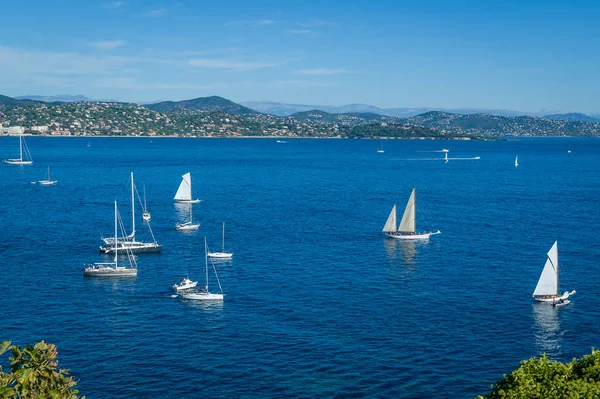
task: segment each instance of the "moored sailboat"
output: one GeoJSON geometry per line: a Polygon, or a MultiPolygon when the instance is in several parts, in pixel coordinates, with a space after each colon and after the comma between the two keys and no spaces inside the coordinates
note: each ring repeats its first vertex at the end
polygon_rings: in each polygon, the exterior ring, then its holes
{"type": "Polygon", "coordinates": [[[208,252],[208,257],[222,259],[227,259],[232,258],[233,254],[234,253],[225,252],[224,245],[224,227],[225,223],[223,221],[222,230],[222,251],[220,252],[208,252]]]}
{"type": "Polygon", "coordinates": [[[192,194],[192,186],[191,173],[189,172],[182,176],[182,180],[174,198],[174,200],[178,202],[189,203],[197,203],[202,202],[198,199],[193,199],[192,194]]]}
{"type": "Polygon", "coordinates": [[[514,166],[517,167],[519,166],[518,159],[518,155],[516,155],[514,166]]]}
{"type": "Polygon", "coordinates": [[[566,291],[562,294],[559,293],[559,270],[558,253],[557,240],[555,242],[547,254],[547,259],[533,294],[533,298],[537,301],[550,303],[556,306],[566,305],[571,302],[567,299],[577,292],[574,290],[570,292],[566,291]]]}
{"type": "Polygon", "coordinates": [[[223,300],[224,295],[214,264],[212,266],[219,289],[219,293],[211,293],[209,290],[209,283],[208,260],[208,249],[205,236],[204,242],[205,246],[205,273],[206,285],[192,292],[187,292],[181,293],[181,298],[191,300],[223,300]]]}
{"type": "Polygon", "coordinates": [[[19,159],[4,159],[3,162],[9,164],[24,165],[28,165],[32,164],[32,159],[25,141],[22,134],[19,135],[19,159]]]}
{"type": "Polygon", "coordinates": [[[38,181],[39,184],[44,186],[56,184],[57,182],[57,180],[51,180],[50,173],[50,168],[48,165],[47,172],[47,179],[38,181]]]}
{"type": "Polygon", "coordinates": [[[395,203],[389,215],[385,225],[382,231],[385,232],[388,237],[397,239],[410,240],[424,240],[429,239],[430,236],[436,234],[440,234],[440,231],[434,232],[430,232],[416,233],[416,188],[413,188],[404,212],[399,226],[397,227],[396,205],[395,203]]]}
{"type": "Polygon", "coordinates": [[[189,209],[189,222],[177,223],[175,227],[177,231],[193,231],[198,230],[200,224],[195,224],[193,223],[192,212],[192,208],[193,208],[190,204],[189,209]]]}

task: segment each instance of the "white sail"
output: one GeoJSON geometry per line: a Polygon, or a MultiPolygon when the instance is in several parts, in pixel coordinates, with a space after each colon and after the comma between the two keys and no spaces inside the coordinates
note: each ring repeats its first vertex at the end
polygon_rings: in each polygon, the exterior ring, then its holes
{"type": "Polygon", "coordinates": [[[396,218],[396,205],[395,203],[389,215],[385,225],[382,231],[385,232],[395,232],[397,231],[396,226],[397,223],[396,218]]]}
{"type": "Polygon", "coordinates": [[[416,232],[416,224],[415,197],[415,193],[416,189],[413,188],[412,192],[407,204],[402,218],[398,230],[400,232],[412,233],[416,232]]]}
{"type": "Polygon", "coordinates": [[[180,200],[187,201],[192,200],[191,183],[191,174],[189,172],[182,176],[182,180],[177,192],[174,198],[176,200],[180,200]]]}
{"type": "Polygon", "coordinates": [[[555,242],[547,255],[547,260],[534,292],[533,296],[544,295],[558,295],[558,257],[557,242],[555,242]]]}

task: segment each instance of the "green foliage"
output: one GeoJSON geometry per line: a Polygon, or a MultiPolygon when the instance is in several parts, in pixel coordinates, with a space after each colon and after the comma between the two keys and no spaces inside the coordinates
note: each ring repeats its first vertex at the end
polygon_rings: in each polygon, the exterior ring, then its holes
{"type": "Polygon", "coordinates": [[[487,396],[480,395],[476,399],[531,399],[596,398],[600,398],[600,351],[592,350],[592,353],[585,356],[581,359],[575,359],[569,363],[564,364],[557,361],[552,361],[545,355],[538,359],[532,358],[521,362],[520,366],[510,374],[506,375],[493,386],[491,393],[487,396]]]}
{"type": "Polygon", "coordinates": [[[57,352],[56,346],[42,341],[33,346],[29,344],[22,349],[18,346],[13,345],[8,341],[0,343],[0,355],[12,349],[12,355],[9,359],[11,364],[9,373],[3,372],[0,365],[0,398],[8,398],[63,399],[78,399],[78,390],[74,389],[76,382],[73,377],[68,376],[68,370],[58,369],[57,352]]]}

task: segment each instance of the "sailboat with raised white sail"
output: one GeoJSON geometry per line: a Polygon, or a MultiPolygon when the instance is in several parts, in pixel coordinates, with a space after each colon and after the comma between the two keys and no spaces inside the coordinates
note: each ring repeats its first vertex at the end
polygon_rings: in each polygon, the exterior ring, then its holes
{"type": "Polygon", "coordinates": [[[19,159],[4,159],[3,162],[9,164],[24,165],[28,165],[32,164],[32,159],[28,148],[22,134],[19,134],[19,159]]]}
{"type": "Polygon", "coordinates": [[[185,299],[194,300],[223,300],[224,295],[217,272],[215,267],[211,260],[211,262],[215,277],[219,287],[219,293],[211,293],[209,290],[209,283],[208,260],[208,249],[206,240],[206,236],[204,240],[205,248],[205,277],[206,285],[192,292],[185,292],[180,294],[181,298],[185,299]]]}
{"type": "Polygon", "coordinates": [[[395,203],[389,215],[385,225],[382,231],[385,232],[388,237],[397,239],[410,240],[424,240],[429,239],[430,236],[436,234],[440,234],[440,231],[434,232],[430,232],[416,233],[416,188],[413,188],[404,212],[399,226],[397,227],[396,205],[395,203]]]}
{"type": "Polygon", "coordinates": [[[181,231],[193,231],[198,230],[200,224],[193,224],[192,211],[193,208],[190,204],[189,209],[189,220],[188,222],[178,223],[176,225],[176,230],[181,231]]]}
{"type": "Polygon", "coordinates": [[[193,199],[192,194],[192,186],[191,173],[189,172],[182,176],[182,180],[174,198],[175,201],[185,203],[198,203],[202,201],[198,199],[193,199]]]}
{"type": "Polygon", "coordinates": [[[42,180],[38,181],[39,184],[45,186],[49,185],[53,185],[57,183],[57,180],[51,180],[50,173],[50,168],[48,165],[47,172],[47,178],[44,180],[42,180]]]}
{"type": "MultiPolygon", "coordinates": [[[[114,258],[113,262],[96,263],[88,265],[84,270],[83,275],[89,277],[130,277],[137,276],[138,269],[136,261],[131,251],[125,246],[125,251],[128,257],[129,267],[123,266],[119,266],[117,252],[114,253],[114,258]]],[[[120,225],[123,230],[122,221],[118,212],[117,201],[114,201],[114,216],[115,218],[114,235],[115,242],[118,238],[118,226],[120,225]]]]}
{"type": "Polygon", "coordinates": [[[518,155],[516,155],[514,166],[517,167],[519,166],[518,159],[518,155]]]}
{"type": "Polygon", "coordinates": [[[156,253],[161,252],[162,245],[158,244],[155,238],[149,221],[145,221],[153,241],[149,242],[136,241],[135,237],[136,235],[135,200],[135,192],[134,175],[132,171],[131,176],[131,191],[132,233],[126,236],[118,238],[104,238],[102,239],[105,244],[106,245],[100,246],[100,251],[107,254],[128,250],[134,253],[156,253]]]}
{"type": "Polygon", "coordinates": [[[208,257],[220,259],[228,259],[232,258],[233,254],[229,252],[225,252],[224,241],[224,228],[225,224],[223,221],[222,228],[222,251],[220,252],[210,252],[208,253],[208,257]]]}
{"type": "Polygon", "coordinates": [[[547,254],[547,259],[532,297],[537,301],[551,303],[556,306],[565,305],[571,302],[567,299],[577,292],[574,290],[570,292],[566,291],[562,294],[559,293],[559,270],[558,253],[557,240],[555,242],[547,254]]]}

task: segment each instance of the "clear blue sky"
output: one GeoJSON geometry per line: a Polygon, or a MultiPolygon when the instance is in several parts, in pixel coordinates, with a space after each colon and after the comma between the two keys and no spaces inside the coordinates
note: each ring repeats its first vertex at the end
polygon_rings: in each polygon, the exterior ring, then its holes
{"type": "Polygon", "coordinates": [[[0,12],[0,94],[12,96],[24,95],[83,94],[93,98],[129,101],[179,100],[216,94],[236,101],[267,101],[327,105],[362,103],[385,107],[497,108],[531,111],[549,110],[600,113],[600,53],[597,46],[600,35],[600,2],[584,1],[324,1],[160,1],[128,1],[4,0],[0,12]]]}

